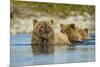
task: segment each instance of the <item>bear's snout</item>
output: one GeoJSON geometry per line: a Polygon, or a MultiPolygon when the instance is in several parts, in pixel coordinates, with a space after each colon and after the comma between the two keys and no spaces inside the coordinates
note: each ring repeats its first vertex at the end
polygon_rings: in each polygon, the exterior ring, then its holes
{"type": "Polygon", "coordinates": [[[48,34],[49,32],[47,28],[45,26],[43,33],[48,34]]]}

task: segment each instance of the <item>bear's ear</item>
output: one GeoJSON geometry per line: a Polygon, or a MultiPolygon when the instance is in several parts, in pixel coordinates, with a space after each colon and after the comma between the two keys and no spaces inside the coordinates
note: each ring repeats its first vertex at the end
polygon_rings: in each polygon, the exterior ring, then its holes
{"type": "Polygon", "coordinates": [[[37,19],[33,19],[33,25],[34,25],[39,21],[37,19]]]}
{"type": "Polygon", "coordinates": [[[64,25],[65,24],[60,24],[60,27],[63,27],[64,25]]]}
{"type": "Polygon", "coordinates": [[[75,24],[70,24],[70,27],[74,29],[75,29],[75,24]]]}
{"type": "Polygon", "coordinates": [[[52,18],[50,22],[54,25],[55,23],[53,19],[52,18]]]}
{"type": "Polygon", "coordinates": [[[88,33],[88,28],[83,29],[88,33]]]}

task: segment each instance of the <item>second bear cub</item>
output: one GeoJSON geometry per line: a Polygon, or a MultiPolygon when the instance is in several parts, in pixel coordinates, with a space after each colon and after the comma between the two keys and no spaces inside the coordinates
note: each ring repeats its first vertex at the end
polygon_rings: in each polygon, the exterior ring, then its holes
{"type": "Polygon", "coordinates": [[[67,34],[67,35],[69,39],[72,43],[75,42],[82,42],[82,37],[76,27],[75,24],[63,24],[59,25],[61,26],[61,32],[67,34]]]}

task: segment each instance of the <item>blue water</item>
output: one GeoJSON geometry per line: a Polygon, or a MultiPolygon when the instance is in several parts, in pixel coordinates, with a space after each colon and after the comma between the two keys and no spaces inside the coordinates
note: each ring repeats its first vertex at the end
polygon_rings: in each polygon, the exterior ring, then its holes
{"type": "Polygon", "coordinates": [[[76,43],[75,46],[69,46],[69,47],[65,45],[59,46],[55,45],[57,46],[41,46],[35,45],[32,49],[31,44],[31,34],[19,34],[15,35],[11,35],[11,53],[10,57],[11,57],[10,63],[12,67],[24,66],[25,65],[31,65],[46,64],[50,64],[65,63],[69,63],[84,62],[91,62],[95,61],[95,35],[93,34],[91,34],[91,39],[83,42],[81,43],[76,43]]]}

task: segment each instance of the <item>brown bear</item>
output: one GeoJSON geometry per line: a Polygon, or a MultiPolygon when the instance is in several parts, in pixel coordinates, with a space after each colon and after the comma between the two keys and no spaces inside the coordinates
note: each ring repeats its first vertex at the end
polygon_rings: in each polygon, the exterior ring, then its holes
{"type": "Polygon", "coordinates": [[[82,42],[82,38],[80,34],[75,25],[76,24],[71,23],[73,24],[60,24],[61,28],[61,32],[64,33],[66,33],[68,37],[68,39],[71,40],[69,41],[73,43],[74,42],[82,42]]]}
{"type": "Polygon", "coordinates": [[[38,44],[47,45],[51,44],[50,45],[66,44],[70,44],[70,43],[67,36],[64,34],[60,32],[56,32],[54,28],[54,26],[55,24],[53,19],[48,20],[40,19],[39,20],[35,19],[33,21],[33,26],[32,39],[32,44],[36,44],[34,45],[38,44]]]}
{"type": "Polygon", "coordinates": [[[85,29],[78,29],[78,30],[82,37],[82,40],[86,40],[90,39],[90,36],[88,28],[83,28],[85,29]]]}

